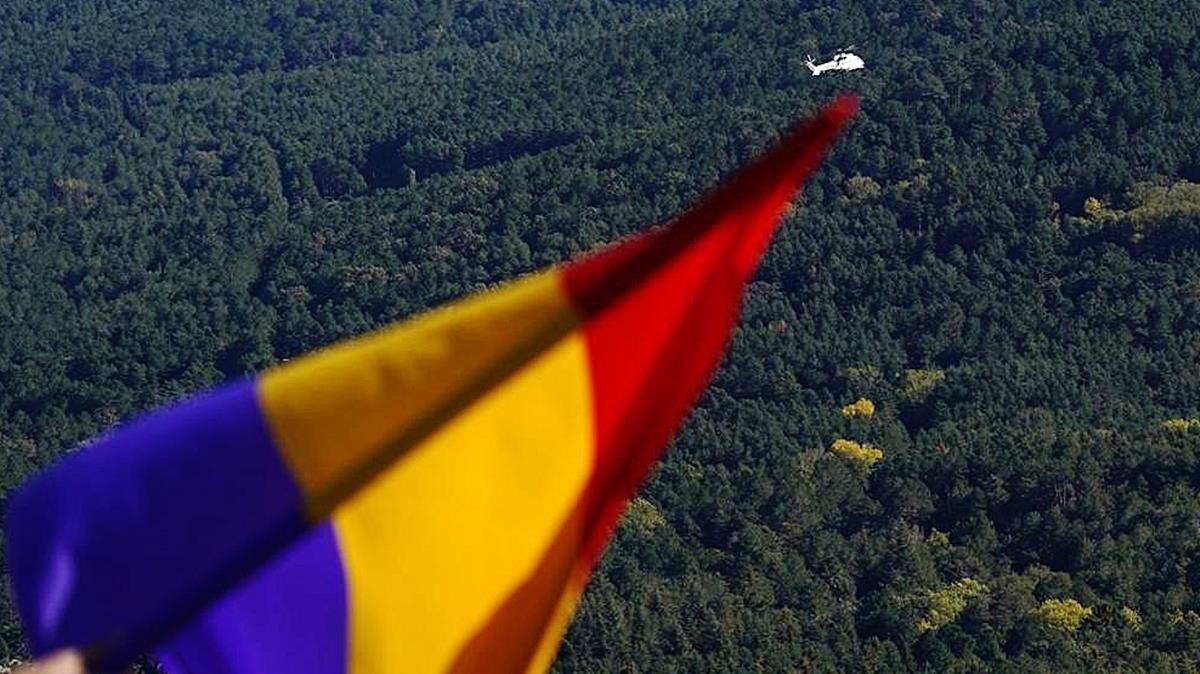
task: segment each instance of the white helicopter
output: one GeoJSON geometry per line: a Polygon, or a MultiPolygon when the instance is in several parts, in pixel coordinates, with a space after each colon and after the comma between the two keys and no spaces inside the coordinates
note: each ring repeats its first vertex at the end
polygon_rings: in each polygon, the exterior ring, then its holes
{"type": "Polygon", "coordinates": [[[805,64],[811,72],[814,77],[828,71],[849,71],[861,69],[865,67],[864,59],[849,51],[855,47],[852,45],[836,53],[830,61],[820,64],[815,64],[811,56],[806,56],[805,64]]]}

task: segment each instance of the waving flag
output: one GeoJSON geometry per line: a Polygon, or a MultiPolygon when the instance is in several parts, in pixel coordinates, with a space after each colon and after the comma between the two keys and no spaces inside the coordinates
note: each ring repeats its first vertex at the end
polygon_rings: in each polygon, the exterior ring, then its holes
{"type": "Polygon", "coordinates": [[[192,398],[127,425],[75,453],[15,494],[6,524],[15,597],[36,654],[72,646],[101,668],[118,668],[142,651],[154,650],[172,672],[204,674],[358,674],[437,671],[539,671],[547,668],[592,569],[621,511],[705,385],[723,352],[738,313],[744,288],[792,198],[856,108],[856,99],[844,96],[687,212],[663,227],[581,259],[275,368],[256,378],[192,398]]]}

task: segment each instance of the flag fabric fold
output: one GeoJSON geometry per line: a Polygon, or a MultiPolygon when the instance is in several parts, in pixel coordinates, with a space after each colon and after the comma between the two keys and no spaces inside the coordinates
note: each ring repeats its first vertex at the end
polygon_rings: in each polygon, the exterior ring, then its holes
{"type": "Polygon", "coordinates": [[[35,653],[75,646],[100,668],[117,668],[150,649],[176,674],[373,673],[404,671],[543,671],[548,668],[587,580],[622,510],[717,367],[736,321],[745,287],[792,198],[855,111],[858,100],[848,95],[829,105],[691,209],[659,228],[588,256],[274,368],[261,376],[183,401],[126,425],[80,450],[18,491],[11,500],[6,530],[14,595],[35,653]]]}

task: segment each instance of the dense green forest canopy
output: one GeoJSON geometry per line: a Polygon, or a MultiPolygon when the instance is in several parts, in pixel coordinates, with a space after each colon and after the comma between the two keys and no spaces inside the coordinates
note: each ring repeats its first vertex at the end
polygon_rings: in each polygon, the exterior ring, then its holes
{"type": "MultiPolygon", "coordinates": [[[[1026,0],[799,2],[795,0],[583,0],[568,3],[441,0],[95,0],[70,3],[0,0],[0,483],[4,491],[90,436],[142,410],[560,260],[670,216],[819,103],[848,87],[863,93],[863,111],[779,235],[751,291],[732,351],[676,444],[627,515],[560,652],[556,671],[999,672],[1196,671],[1200,649],[1200,139],[1200,8],[1166,0],[1103,3],[1026,0]],[[803,60],[854,42],[868,69],[811,78],[803,60]]],[[[24,653],[16,616],[4,605],[0,637],[13,658],[24,653]]]]}

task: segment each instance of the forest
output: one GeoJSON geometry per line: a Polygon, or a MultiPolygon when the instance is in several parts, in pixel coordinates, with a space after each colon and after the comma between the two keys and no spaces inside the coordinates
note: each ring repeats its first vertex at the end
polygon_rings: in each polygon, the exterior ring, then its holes
{"type": "MultiPolygon", "coordinates": [[[[1200,6],[1166,0],[1095,3],[1078,0],[579,0],[567,3],[466,0],[80,0],[0,0],[0,499],[29,475],[114,424],[145,410],[565,259],[654,224],[680,210],[795,122],[843,90],[859,91],[863,109],[780,231],[749,293],[731,352],[665,458],[626,513],[558,654],[554,672],[1194,672],[1200,667],[1200,6]],[[853,44],[866,69],[811,77],[803,62],[853,44]]],[[[27,657],[18,619],[8,599],[0,603],[0,659],[27,657]]]]}

